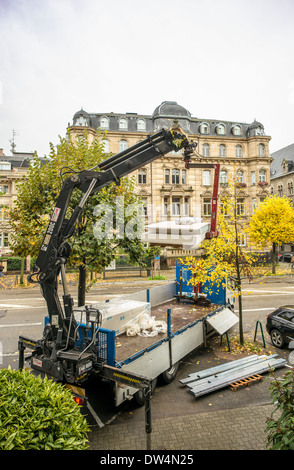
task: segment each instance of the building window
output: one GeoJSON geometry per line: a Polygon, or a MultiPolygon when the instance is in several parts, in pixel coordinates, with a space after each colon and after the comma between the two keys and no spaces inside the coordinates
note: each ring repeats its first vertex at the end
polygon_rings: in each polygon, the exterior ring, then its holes
{"type": "Polygon", "coordinates": [[[1,248],[5,248],[9,246],[9,244],[8,240],[9,236],[8,232],[5,232],[1,233],[0,231],[0,246],[1,248]]]}
{"type": "Polygon", "coordinates": [[[220,144],[219,149],[219,156],[221,157],[225,157],[226,155],[226,146],[224,144],[220,144]]]}
{"type": "Polygon", "coordinates": [[[256,206],[257,208],[256,203],[256,198],[252,198],[252,204],[253,212],[257,211],[256,210],[256,206]]]}
{"type": "Polygon", "coordinates": [[[2,162],[4,161],[0,162],[0,170],[11,170],[11,163],[9,162],[2,162]]]}
{"type": "Polygon", "coordinates": [[[148,201],[147,197],[143,197],[141,198],[143,209],[143,213],[146,218],[148,215],[148,201]]]}
{"type": "Polygon", "coordinates": [[[102,117],[100,121],[100,127],[103,129],[109,129],[109,119],[106,117],[102,117]]]}
{"type": "Polygon", "coordinates": [[[125,118],[121,118],[119,121],[119,129],[126,129],[128,128],[128,124],[126,119],[125,118]]]}
{"type": "Polygon", "coordinates": [[[264,144],[259,144],[258,147],[258,156],[260,157],[264,157],[265,155],[265,149],[264,144]]]}
{"type": "Polygon", "coordinates": [[[238,170],[237,173],[237,181],[238,183],[242,183],[246,182],[244,180],[244,171],[240,170],[238,170]]]}
{"type": "Polygon", "coordinates": [[[163,208],[163,213],[166,217],[167,216],[169,215],[169,199],[168,197],[164,197],[163,208]]]}
{"type": "Polygon", "coordinates": [[[259,170],[259,182],[266,182],[266,170],[259,170]]]}
{"type": "Polygon", "coordinates": [[[121,140],[120,143],[120,152],[126,150],[128,147],[127,141],[125,140],[121,140]]]}
{"type": "Polygon", "coordinates": [[[9,191],[9,186],[7,185],[0,185],[0,193],[7,194],[9,191]]]}
{"type": "Polygon", "coordinates": [[[102,142],[102,143],[104,147],[103,149],[105,153],[109,153],[110,149],[109,151],[109,141],[107,139],[103,139],[102,142]]]}
{"type": "Polygon", "coordinates": [[[245,199],[243,198],[237,198],[236,207],[237,212],[237,216],[241,216],[245,215],[245,199]]]}
{"type": "Polygon", "coordinates": [[[229,215],[228,214],[228,204],[224,201],[226,200],[221,199],[220,202],[220,208],[221,214],[223,214],[225,216],[229,215]]]}
{"type": "Polygon", "coordinates": [[[189,198],[187,197],[185,197],[184,202],[184,214],[185,216],[189,216],[189,198]]]}
{"type": "Polygon", "coordinates": [[[173,197],[172,200],[172,215],[176,216],[180,216],[181,212],[180,209],[181,203],[181,199],[178,197],[173,197]]]}
{"type": "Polygon", "coordinates": [[[144,131],[146,130],[146,124],[145,120],[141,119],[140,118],[137,122],[137,130],[144,131]]]}
{"type": "Polygon", "coordinates": [[[170,182],[170,171],[169,169],[165,169],[165,184],[169,184],[170,182]]]}
{"type": "Polygon", "coordinates": [[[241,246],[246,246],[246,235],[245,233],[241,233],[239,234],[238,235],[238,245],[241,246]]]}
{"type": "Polygon", "coordinates": [[[234,126],[233,130],[233,134],[236,136],[240,136],[241,134],[241,126],[237,125],[235,126],[234,126]]]}
{"type": "Polygon", "coordinates": [[[173,169],[172,172],[172,184],[180,184],[180,171],[177,169],[173,169]]]}
{"type": "Polygon", "coordinates": [[[205,143],[206,144],[203,144],[202,148],[202,152],[203,156],[208,157],[210,154],[210,149],[209,144],[205,143]]]}
{"type": "Polygon", "coordinates": [[[220,171],[220,184],[228,184],[228,178],[227,171],[223,170],[224,171],[220,171]]]}
{"type": "Polygon", "coordinates": [[[9,210],[10,210],[9,206],[5,205],[0,205],[0,219],[1,221],[5,221],[9,220],[9,210]]]}
{"type": "Polygon", "coordinates": [[[253,186],[256,184],[255,175],[255,171],[252,171],[251,174],[251,182],[253,186]]]}
{"type": "Polygon", "coordinates": [[[217,134],[220,135],[224,135],[225,133],[225,125],[223,124],[219,124],[217,127],[217,134]]]}
{"type": "Polygon", "coordinates": [[[203,215],[206,216],[210,216],[211,214],[211,199],[205,198],[204,197],[203,204],[203,215]]]}
{"type": "Polygon", "coordinates": [[[139,169],[138,172],[138,184],[146,184],[147,182],[147,170],[145,169],[139,169]]]}
{"type": "Polygon", "coordinates": [[[241,156],[242,158],[242,147],[241,145],[237,145],[236,148],[236,157],[240,158],[241,156]]]}
{"type": "Polygon", "coordinates": [[[206,186],[210,186],[211,184],[211,171],[209,170],[203,170],[203,185],[206,186]]]}
{"type": "Polygon", "coordinates": [[[187,173],[185,169],[184,168],[181,172],[182,176],[182,184],[186,184],[187,178],[187,173]]]}
{"type": "Polygon", "coordinates": [[[200,133],[203,134],[208,134],[209,132],[209,127],[207,123],[202,123],[200,126],[200,133]]]}
{"type": "Polygon", "coordinates": [[[283,195],[283,185],[281,184],[279,185],[278,186],[278,194],[281,198],[283,195]]]}
{"type": "Polygon", "coordinates": [[[288,185],[288,195],[293,195],[293,182],[289,182],[288,185]]]}

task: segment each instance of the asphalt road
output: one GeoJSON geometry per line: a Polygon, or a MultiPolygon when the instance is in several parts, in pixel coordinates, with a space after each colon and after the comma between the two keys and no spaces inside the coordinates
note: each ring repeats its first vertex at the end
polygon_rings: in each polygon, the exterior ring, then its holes
{"type": "MultiPolygon", "coordinates": [[[[205,369],[234,358],[232,354],[217,354],[209,344],[207,348],[199,348],[181,361],[177,377],[172,384],[158,386],[152,399],[152,415],[157,417],[172,416],[223,409],[227,409],[254,404],[262,404],[270,402],[267,379],[248,388],[241,389],[236,393],[226,389],[196,399],[180,384],[179,380],[198,370],[205,369]]],[[[45,302],[38,287],[21,289],[17,288],[1,291],[0,296],[0,368],[6,368],[10,365],[14,369],[18,369],[18,336],[22,335],[36,339],[41,338],[43,330],[43,321],[46,310],[45,302]]],[[[256,320],[262,323],[267,344],[271,351],[276,348],[270,347],[270,340],[265,328],[267,314],[280,305],[294,304],[294,278],[290,277],[286,279],[263,283],[256,283],[244,286],[243,307],[243,317],[244,333],[250,336],[253,342],[256,320]]],[[[123,404],[120,408],[115,408],[112,402],[108,384],[100,382],[89,384],[88,391],[90,402],[98,417],[96,423],[98,427],[112,422],[119,423],[128,420],[144,420],[144,409],[136,406],[133,401],[123,404]]],[[[90,303],[95,300],[105,300],[144,289],[162,282],[134,281],[136,282],[111,282],[97,285],[88,293],[86,301],[90,303]]],[[[288,350],[274,350],[282,357],[287,358],[288,350]]],[[[76,300],[76,289],[72,288],[72,295],[76,300]]],[[[238,303],[234,310],[238,315],[238,303]]]]}

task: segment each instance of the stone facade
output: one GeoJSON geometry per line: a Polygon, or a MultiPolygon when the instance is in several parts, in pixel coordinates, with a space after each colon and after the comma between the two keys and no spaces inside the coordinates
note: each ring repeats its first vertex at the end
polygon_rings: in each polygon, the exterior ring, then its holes
{"type": "MultiPolygon", "coordinates": [[[[277,195],[281,197],[286,195],[294,204],[294,143],[271,154],[272,159],[271,168],[271,194],[277,195]]],[[[281,251],[286,252],[294,252],[294,241],[291,242],[280,247],[281,251]]]]}
{"type": "Polygon", "coordinates": [[[9,245],[11,234],[11,227],[9,221],[9,211],[13,206],[14,202],[17,197],[17,183],[26,175],[29,165],[29,160],[32,158],[33,154],[29,153],[24,153],[14,152],[12,156],[5,156],[3,153],[3,149],[0,149],[0,255],[5,255],[11,252],[9,245]]]}
{"type": "MultiPolygon", "coordinates": [[[[239,172],[241,181],[245,183],[238,196],[245,224],[256,207],[270,192],[270,165],[272,160],[269,151],[270,136],[266,135],[262,124],[256,121],[249,123],[197,118],[191,116],[190,112],[175,102],[165,101],[155,109],[152,115],[141,115],[134,113],[119,114],[113,113],[88,113],[82,109],[73,115],[73,123],[67,128],[74,139],[87,129],[90,140],[99,128],[106,133],[104,139],[105,151],[116,154],[144,139],[149,133],[153,133],[163,128],[171,128],[175,119],[189,138],[197,143],[196,156],[191,159],[200,163],[221,163],[220,194],[226,190],[226,180],[235,167],[239,172]]],[[[143,198],[148,223],[174,219],[184,216],[202,217],[209,221],[214,177],[212,169],[185,169],[182,156],[179,152],[169,154],[136,171],[136,190],[138,195],[143,198]]],[[[247,245],[245,238],[242,243],[247,245]]]]}

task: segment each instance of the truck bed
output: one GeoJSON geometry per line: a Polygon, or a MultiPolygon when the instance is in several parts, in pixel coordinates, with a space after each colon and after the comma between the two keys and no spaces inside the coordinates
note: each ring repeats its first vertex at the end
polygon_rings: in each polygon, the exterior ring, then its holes
{"type": "MultiPolygon", "coordinates": [[[[200,320],[220,307],[220,305],[212,304],[208,307],[199,306],[195,305],[191,302],[178,302],[173,300],[151,308],[151,316],[156,318],[155,320],[167,322],[167,313],[168,309],[171,309],[171,331],[175,333],[190,324],[198,320],[200,320]]],[[[138,353],[143,350],[152,346],[166,338],[166,334],[159,334],[153,337],[144,337],[139,335],[133,336],[127,336],[126,334],[122,334],[116,337],[116,361],[122,363],[130,357],[138,353]]]]}

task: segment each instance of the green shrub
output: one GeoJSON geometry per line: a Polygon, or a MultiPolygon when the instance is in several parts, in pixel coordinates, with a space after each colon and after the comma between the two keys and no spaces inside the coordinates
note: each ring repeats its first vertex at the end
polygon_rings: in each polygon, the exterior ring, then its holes
{"type": "Polygon", "coordinates": [[[79,405],[74,401],[72,393],[61,384],[34,376],[30,371],[24,370],[0,369],[0,450],[27,450],[31,449],[42,450],[84,450],[88,448],[87,434],[89,429],[86,419],[82,416],[79,405]]]}
{"type": "Polygon", "coordinates": [[[276,378],[272,371],[273,380],[270,387],[272,400],[275,405],[275,409],[271,415],[267,420],[266,432],[268,433],[268,437],[267,446],[272,450],[294,450],[294,369],[289,370],[291,371],[286,372],[282,378],[276,378]]]}

